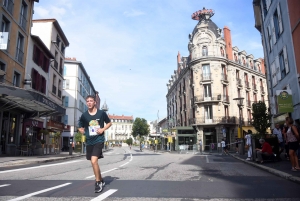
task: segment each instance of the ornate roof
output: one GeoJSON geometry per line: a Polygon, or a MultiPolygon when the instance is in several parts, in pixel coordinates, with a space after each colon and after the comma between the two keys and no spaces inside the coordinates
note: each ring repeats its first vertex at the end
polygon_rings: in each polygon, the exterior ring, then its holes
{"type": "Polygon", "coordinates": [[[106,111],[110,110],[109,109],[106,103],[106,101],[105,101],[101,109],[101,110],[106,111]]]}

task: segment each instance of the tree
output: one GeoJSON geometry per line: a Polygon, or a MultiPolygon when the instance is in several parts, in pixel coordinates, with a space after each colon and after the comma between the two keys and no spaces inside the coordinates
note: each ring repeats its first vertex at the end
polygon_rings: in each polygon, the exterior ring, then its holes
{"type": "Polygon", "coordinates": [[[258,131],[258,133],[263,135],[265,134],[268,127],[270,127],[271,123],[270,124],[271,116],[272,115],[268,114],[268,110],[265,103],[260,101],[257,103],[253,103],[252,106],[252,115],[253,117],[251,121],[251,125],[258,131]]]}
{"type": "Polygon", "coordinates": [[[133,142],[132,138],[128,138],[125,142],[126,143],[129,145],[132,145],[133,143],[133,142]]]}
{"type": "Polygon", "coordinates": [[[132,136],[136,138],[138,135],[143,136],[148,135],[150,132],[149,125],[148,125],[146,120],[143,118],[141,118],[137,117],[134,122],[132,128],[132,136]]]}
{"type": "Polygon", "coordinates": [[[80,142],[81,143],[82,138],[82,134],[78,132],[75,134],[75,140],[76,142],[80,142]]]}

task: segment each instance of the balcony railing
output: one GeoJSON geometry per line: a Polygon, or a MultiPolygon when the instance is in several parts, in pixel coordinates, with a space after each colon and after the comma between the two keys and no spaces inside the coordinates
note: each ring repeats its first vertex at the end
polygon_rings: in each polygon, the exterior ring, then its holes
{"type": "Polygon", "coordinates": [[[261,93],[265,93],[264,87],[262,86],[259,88],[261,89],[261,93]]]}
{"type": "Polygon", "coordinates": [[[221,124],[225,123],[232,124],[236,124],[237,122],[237,121],[236,117],[224,116],[214,116],[216,117],[208,118],[203,117],[199,118],[195,118],[189,119],[189,123],[190,125],[195,124],[221,124]]]}
{"type": "Polygon", "coordinates": [[[195,96],[194,99],[194,103],[204,102],[215,101],[221,101],[221,94],[211,94],[213,95],[203,96],[205,95],[195,96]]]}
{"type": "Polygon", "coordinates": [[[27,21],[26,16],[24,16],[21,12],[20,17],[20,24],[23,29],[26,30],[27,21]]]}
{"type": "Polygon", "coordinates": [[[251,108],[251,101],[250,100],[246,100],[246,106],[251,108]]]}
{"type": "Polygon", "coordinates": [[[208,81],[212,80],[211,77],[211,73],[204,73],[203,75],[202,73],[201,79],[202,77],[201,81],[208,81]]]}
{"type": "Polygon", "coordinates": [[[23,63],[23,59],[24,55],[23,51],[19,48],[17,48],[16,53],[16,60],[21,63],[23,63]]]}
{"type": "Polygon", "coordinates": [[[248,81],[245,81],[245,86],[246,88],[250,88],[250,85],[248,81]]]}
{"type": "Polygon", "coordinates": [[[61,91],[62,90],[58,89],[58,97],[61,98],[61,91]]]}
{"type": "Polygon", "coordinates": [[[52,93],[55,94],[56,94],[56,89],[57,87],[53,85],[52,88],[52,93]]]}
{"type": "Polygon", "coordinates": [[[230,103],[230,99],[228,95],[223,95],[223,102],[230,103]]]}
{"type": "Polygon", "coordinates": [[[253,83],[252,86],[253,90],[257,90],[257,85],[253,83]]]}
{"type": "Polygon", "coordinates": [[[12,0],[7,0],[5,4],[4,2],[4,7],[8,10],[10,14],[13,14],[13,6],[14,4],[12,0]]]}
{"type": "Polygon", "coordinates": [[[238,87],[239,86],[242,86],[242,82],[240,78],[236,78],[237,82],[238,87]]]}
{"type": "Polygon", "coordinates": [[[228,75],[226,74],[221,73],[223,74],[221,74],[222,78],[221,77],[222,81],[224,81],[228,82],[228,75]]]}
{"type": "Polygon", "coordinates": [[[57,70],[58,68],[58,63],[55,59],[54,64],[54,66],[57,70]]]}

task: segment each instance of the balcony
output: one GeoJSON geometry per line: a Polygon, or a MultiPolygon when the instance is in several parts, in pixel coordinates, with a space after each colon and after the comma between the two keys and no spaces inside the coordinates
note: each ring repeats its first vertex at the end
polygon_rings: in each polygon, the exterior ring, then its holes
{"type": "Polygon", "coordinates": [[[20,15],[20,22],[19,23],[21,27],[25,30],[26,30],[27,20],[26,21],[26,16],[22,15],[22,12],[20,15]]]}
{"type": "Polygon", "coordinates": [[[10,14],[13,15],[13,5],[14,5],[12,0],[8,0],[3,2],[3,7],[5,7],[10,14]]]}
{"type": "Polygon", "coordinates": [[[23,63],[23,59],[24,55],[23,51],[19,48],[17,48],[16,53],[16,60],[21,63],[23,63]]]}
{"type": "Polygon", "coordinates": [[[245,81],[245,87],[246,89],[250,89],[250,85],[248,81],[245,81]]]}
{"type": "Polygon", "coordinates": [[[55,59],[54,64],[55,69],[58,69],[58,63],[55,59]]]}
{"type": "Polygon", "coordinates": [[[203,117],[199,118],[195,118],[189,119],[189,123],[190,125],[197,124],[195,125],[202,124],[235,124],[237,123],[236,118],[237,117],[221,116],[215,116],[210,119],[203,117]]]}
{"type": "Polygon", "coordinates": [[[58,89],[58,97],[61,98],[61,94],[62,94],[60,89],[58,89]]]}
{"type": "Polygon", "coordinates": [[[227,74],[223,74],[222,72],[221,77],[221,79],[222,83],[227,84],[229,83],[228,76],[227,74]]]}
{"type": "Polygon", "coordinates": [[[221,101],[221,94],[211,94],[213,95],[203,96],[205,95],[195,96],[194,99],[194,103],[209,102],[217,102],[221,101]]]}
{"type": "Polygon", "coordinates": [[[52,93],[55,94],[56,94],[56,89],[57,87],[53,85],[52,88],[52,93]]]}
{"type": "Polygon", "coordinates": [[[257,91],[257,86],[254,82],[252,85],[253,90],[256,91],[257,91]]]}
{"type": "Polygon", "coordinates": [[[230,99],[228,95],[223,95],[223,102],[230,103],[230,99]]]}
{"type": "Polygon", "coordinates": [[[238,88],[239,87],[243,87],[243,86],[242,82],[240,78],[236,78],[238,88]]]}
{"type": "Polygon", "coordinates": [[[211,73],[204,73],[206,74],[202,74],[201,79],[200,81],[204,82],[205,81],[211,81],[212,80],[211,73]]]}
{"type": "Polygon", "coordinates": [[[246,105],[249,109],[250,107],[251,109],[252,105],[250,100],[246,100],[246,105]]]}

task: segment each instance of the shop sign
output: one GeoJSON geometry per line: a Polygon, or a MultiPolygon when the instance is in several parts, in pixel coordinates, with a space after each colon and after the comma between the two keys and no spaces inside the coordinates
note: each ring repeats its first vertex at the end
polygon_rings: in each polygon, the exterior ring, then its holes
{"type": "Polygon", "coordinates": [[[47,126],[49,129],[53,128],[59,130],[63,130],[64,128],[64,124],[57,122],[55,122],[51,120],[49,120],[48,124],[47,122],[47,126]]]}
{"type": "Polygon", "coordinates": [[[290,90],[276,90],[277,101],[278,107],[278,113],[286,113],[293,112],[293,108],[292,91],[290,90]]]}

